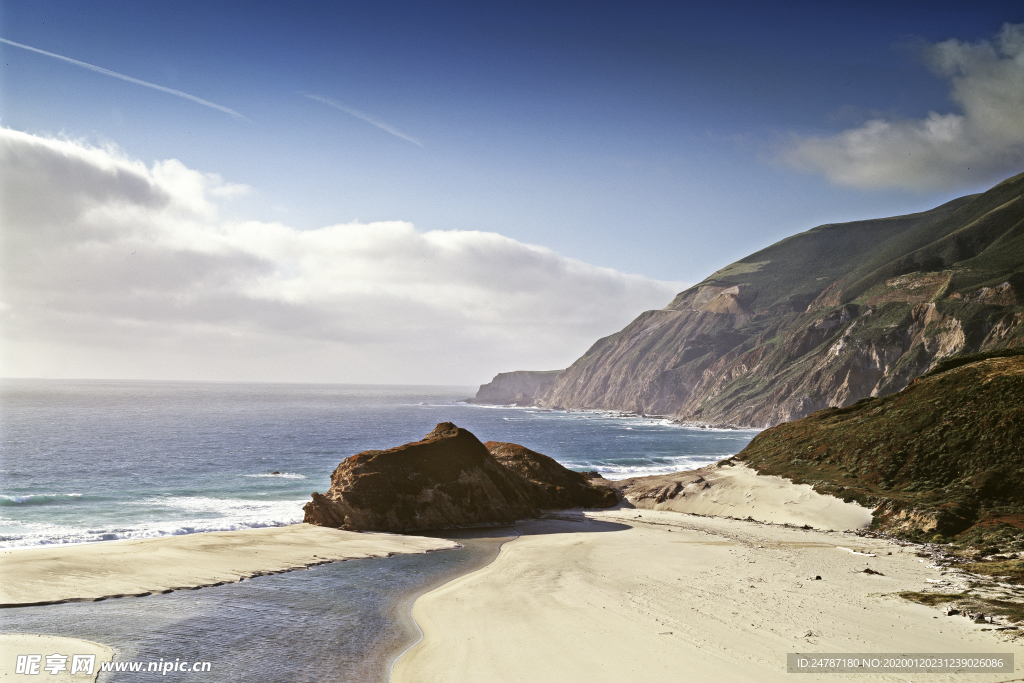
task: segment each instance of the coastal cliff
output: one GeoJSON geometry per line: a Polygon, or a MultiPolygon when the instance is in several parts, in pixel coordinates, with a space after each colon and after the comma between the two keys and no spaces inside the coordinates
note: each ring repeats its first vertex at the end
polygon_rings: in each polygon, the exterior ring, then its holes
{"type": "Polygon", "coordinates": [[[473,399],[468,402],[499,405],[529,405],[533,403],[536,397],[548,391],[565,371],[555,370],[553,371],[517,371],[500,373],[490,382],[481,386],[473,399]]]}
{"type": "Polygon", "coordinates": [[[470,432],[447,422],[438,424],[423,440],[384,450],[363,451],[346,459],[334,470],[327,494],[312,493],[312,501],[303,506],[305,523],[351,530],[406,532],[495,524],[511,524],[519,519],[536,517],[541,509],[581,507],[607,507],[617,504],[618,496],[609,489],[593,485],[581,474],[567,470],[552,459],[515,444],[490,442],[485,446],[470,432]]]}
{"type": "MultiPolygon", "coordinates": [[[[728,266],[677,296],[665,309],[643,313],[623,330],[600,340],[567,369],[535,384],[532,394],[524,383],[515,390],[515,403],[567,409],[605,409],[674,416],[682,421],[766,428],[825,408],[848,406],[865,397],[884,396],[898,391],[942,359],[955,354],[1024,345],[1024,177],[1022,173],[979,195],[963,197],[926,212],[896,217],[820,226],[784,240],[728,266]]],[[[501,374],[477,395],[477,402],[503,402],[489,399],[506,380],[501,374]]]]}

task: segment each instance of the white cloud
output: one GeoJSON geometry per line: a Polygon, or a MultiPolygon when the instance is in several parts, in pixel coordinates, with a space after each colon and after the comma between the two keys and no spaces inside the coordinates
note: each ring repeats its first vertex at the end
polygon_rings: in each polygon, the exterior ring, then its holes
{"type": "Polygon", "coordinates": [[[3,234],[0,316],[3,326],[3,374],[19,376],[460,383],[486,382],[495,371],[566,366],[600,336],[617,330],[642,310],[663,307],[685,283],[661,282],[583,263],[494,233],[471,231],[420,231],[405,222],[352,223],[302,231],[278,223],[226,221],[219,217],[218,201],[248,189],[188,168],[175,159],[147,165],[114,151],[0,128],[0,218],[3,234]]]}
{"type": "Polygon", "coordinates": [[[1019,172],[1024,168],[1024,24],[1005,24],[994,40],[972,43],[950,40],[928,46],[924,55],[931,69],[951,82],[951,97],[962,113],[930,113],[922,120],[889,120],[878,118],[832,136],[814,136],[795,139],[782,150],[782,159],[798,169],[822,173],[833,183],[867,189],[901,188],[922,189],[948,189],[969,181],[988,180],[1019,172]]]}

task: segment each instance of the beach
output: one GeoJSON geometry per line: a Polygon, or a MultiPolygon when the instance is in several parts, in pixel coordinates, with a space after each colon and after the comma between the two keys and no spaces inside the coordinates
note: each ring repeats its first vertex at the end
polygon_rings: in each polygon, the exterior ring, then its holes
{"type": "MultiPolygon", "coordinates": [[[[1024,642],[1002,632],[894,596],[894,592],[924,590],[943,572],[906,547],[845,532],[831,532],[655,510],[623,509],[579,512],[516,525],[522,536],[504,545],[497,559],[485,568],[461,577],[417,600],[412,614],[424,632],[423,639],[395,664],[394,683],[454,683],[658,680],[771,681],[787,679],[786,653],[1014,653],[1017,674],[970,674],[971,681],[1003,681],[1019,678],[1024,667],[1024,642]]],[[[830,674],[829,680],[919,680],[920,674],[830,674]]],[[[963,681],[963,674],[927,674],[929,681],[963,681]]]]}
{"type": "MultiPolygon", "coordinates": [[[[391,680],[396,683],[451,682],[676,680],[682,677],[715,681],[782,680],[786,675],[786,653],[1014,653],[1019,673],[1024,662],[1024,643],[1012,635],[896,597],[895,592],[931,589],[944,572],[909,547],[844,531],[833,531],[671,511],[623,507],[602,511],[563,511],[515,525],[520,536],[505,543],[494,560],[421,596],[412,606],[412,617],[424,634],[396,663],[391,680]]],[[[96,600],[117,595],[138,595],[211,585],[338,560],[426,552],[455,547],[455,541],[437,538],[348,532],[296,524],[289,527],[11,551],[0,554],[5,603],[28,604],[96,600]]],[[[2,639],[5,672],[21,651],[38,650],[38,636],[14,635],[2,639]]],[[[856,674],[858,680],[914,680],[907,674],[856,674]]],[[[996,682],[1014,678],[1007,674],[972,674],[971,680],[996,682]]],[[[962,680],[962,674],[928,674],[931,681],[962,680]]],[[[94,644],[101,656],[112,655],[106,645],[94,644]]]]}

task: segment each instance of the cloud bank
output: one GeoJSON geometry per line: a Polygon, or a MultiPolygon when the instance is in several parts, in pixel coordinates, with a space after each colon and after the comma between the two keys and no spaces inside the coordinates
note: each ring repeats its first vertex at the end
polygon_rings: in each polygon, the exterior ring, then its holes
{"type": "Polygon", "coordinates": [[[835,184],[867,189],[907,188],[914,189],[950,189],[967,181],[992,180],[1024,169],[1024,24],[1005,24],[994,40],[972,43],[950,40],[927,46],[923,54],[932,71],[951,82],[951,98],[963,113],[930,113],[922,120],[896,120],[874,119],[836,135],[795,138],[782,151],[781,158],[797,169],[821,173],[835,184]]]}
{"type": "Polygon", "coordinates": [[[487,381],[495,371],[565,367],[599,336],[615,331],[643,310],[663,307],[685,283],[657,281],[583,263],[494,233],[471,231],[421,231],[405,222],[351,223],[301,231],[279,223],[222,220],[221,203],[249,189],[168,159],[148,166],[117,151],[0,128],[2,252],[0,283],[3,374],[11,376],[472,384],[487,381]]]}

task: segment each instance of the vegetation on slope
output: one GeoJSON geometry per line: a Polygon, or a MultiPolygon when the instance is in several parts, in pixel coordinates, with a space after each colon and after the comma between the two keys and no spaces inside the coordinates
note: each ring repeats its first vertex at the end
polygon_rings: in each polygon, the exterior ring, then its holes
{"type": "Polygon", "coordinates": [[[1001,549],[995,542],[1015,551],[1024,530],[1024,347],[949,360],[899,393],[881,398],[865,398],[846,408],[830,408],[762,432],[734,459],[748,463],[758,471],[813,485],[816,490],[876,508],[874,527],[917,540],[959,540],[995,553],[1001,549]]]}
{"type": "Polygon", "coordinates": [[[926,212],[899,217],[823,225],[781,241],[747,257],[710,276],[699,285],[740,286],[740,298],[751,312],[757,313],[790,301],[805,307],[822,294],[837,304],[851,303],[890,279],[911,273],[939,273],[949,270],[948,292],[994,286],[1013,276],[1021,284],[1021,256],[1024,252],[1024,173],[1004,181],[983,194],[963,197],[926,212]]]}

